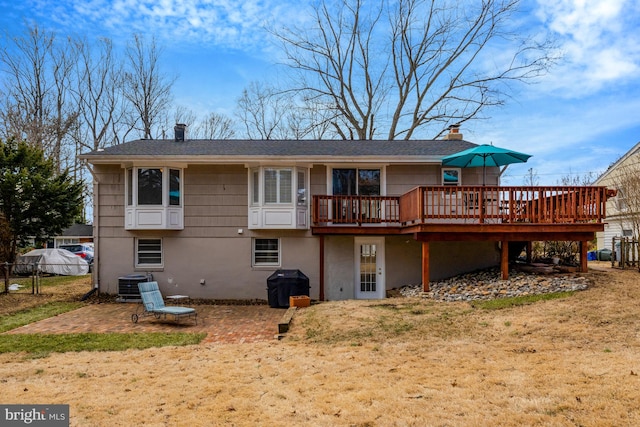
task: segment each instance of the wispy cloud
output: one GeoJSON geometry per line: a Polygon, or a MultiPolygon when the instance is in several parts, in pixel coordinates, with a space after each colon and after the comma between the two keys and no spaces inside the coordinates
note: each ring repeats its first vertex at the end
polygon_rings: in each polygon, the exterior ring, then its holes
{"type": "Polygon", "coordinates": [[[640,18],[640,7],[636,0],[538,0],[539,7],[536,14],[544,24],[557,35],[565,55],[565,62],[560,65],[560,69],[545,79],[545,85],[549,91],[565,90],[564,95],[568,97],[580,96],[598,91],[612,82],[619,82],[635,77],[640,69],[640,35],[637,31],[637,25],[640,18]]]}
{"type": "Polygon", "coordinates": [[[276,0],[245,0],[241,1],[227,0],[71,0],[64,2],[56,0],[27,0],[31,5],[32,14],[39,15],[55,22],[67,31],[72,27],[76,33],[89,34],[102,31],[116,36],[120,34],[126,37],[133,33],[153,34],[166,44],[201,45],[216,45],[222,48],[229,48],[249,50],[260,47],[264,42],[264,34],[261,30],[267,23],[283,19],[291,19],[291,11],[284,12],[287,3],[276,0]]]}

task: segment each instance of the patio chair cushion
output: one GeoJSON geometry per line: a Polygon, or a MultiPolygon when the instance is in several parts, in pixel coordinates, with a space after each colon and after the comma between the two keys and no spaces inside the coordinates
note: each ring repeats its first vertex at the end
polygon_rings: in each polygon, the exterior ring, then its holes
{"type": "Polygon", "coordinates": [[[186,315],[195,313],[195,309],[190,307],[170,306],[169,307],[165,305],[163,298],[159,290],[158,284],[155,282],[142,282],[137,284],[140,292],[141,298],[146,311],[156,313],[170,314],[175,316],[186,315]]]}

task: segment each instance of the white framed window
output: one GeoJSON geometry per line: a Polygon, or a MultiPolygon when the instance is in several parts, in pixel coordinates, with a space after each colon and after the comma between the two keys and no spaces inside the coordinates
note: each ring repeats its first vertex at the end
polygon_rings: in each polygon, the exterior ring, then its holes
{"type": "Polygon", "coordinates": [[[54,243],[56,248],[62,245],[76,244],[80,242],[78,238],[57,238],[54,243]]]}
{"type": "Polygon", "coordinates": [[[296,196],[297,206],[301,207],[304,206],[308,206],[308,201],[306,183],[306,169],[299,168],[297,171],[297,191],[296,196]]]}
{"type": "Polygon", "coordinates": [[[163,267],[163,259],[162,238],[136,238],[136,258],[135,267],[163,267]]]}
{"type": "Polygon", "coordinates": [[[625,192],[622,188],[618,188],[617,191],[616,202],[616,206],[619,211],[628,211],[629,207],[628,203],[627,202],[625,192]]]}
{"type": "Polygon", "coordinates": [[[252,265],[255,266],[281,266],[280,262],[281,258],[280,253],[280,240],[277,238],[253,238],[252,265]]]}
{"type": "Polygon", "coordinates": [[[260,204],[260,181],[259,177],[260,173],[259,169],[251,169],[251,193],[252,191],[251,200],[251,204],[255,206],[260,204]]]}
{"type": "Polygon", "coordinates": [[[461,168],[442,168],[442,185],[446,185],[457,186],[461,185],[461,168]]]}
{"type": "Polygon", "coordinates": [[[128,207],[169,206],[182,206],[182,169],[166,167],[132,167],[127,169],[125,174],[126,182],[126,202],[128,207]]]}
{"type": "Polygon", "coordinates": [[[307,175],[307,169],[299,167],[285,168],[262,167],[251,169],[249,174],[250,182],[250,202],[252,206],[269,205],[293,205],[295,200],[296,205],[300,206],[308,204],[307,175]],[[296,193],[294,198],[294,189],[296,193]]]}
{"type": "Polygon", "coordinates": [[[282,166],[267,165],[263,166],[254,166],[248,169],[248,228],[253,229],[308,229],[308,212],[310,203],[309,196],[309,168],[302,166],[282,166]]]}
{"type": "Polygon", "coordinates": [[[266,168],[264,171],[264,204],[290,204],[292,201],[292,170],[288,168],[284,169],[266,168]]]}

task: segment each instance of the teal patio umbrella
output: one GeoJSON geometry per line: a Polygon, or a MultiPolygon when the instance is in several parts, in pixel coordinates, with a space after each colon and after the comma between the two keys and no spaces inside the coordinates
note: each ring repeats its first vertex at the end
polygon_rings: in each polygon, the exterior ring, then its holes
{"type": "Polygon", "coordinates": [[[530,155],[502,148],[487,144],[483,144],[463,151],[446,156],[442,160],[442,165],[445,166],[465,168],[474,167],[483,167],[483,186],[485,183],[486,167],[495,167],[504,166],[515,163],[524,163],[532,156],[530,155]]]}

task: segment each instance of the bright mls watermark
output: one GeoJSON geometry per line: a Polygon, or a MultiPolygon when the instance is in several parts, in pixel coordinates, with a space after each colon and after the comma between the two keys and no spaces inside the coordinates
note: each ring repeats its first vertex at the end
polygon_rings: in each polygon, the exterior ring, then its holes
{"type": "Polygon", "coordinates": [[[56,427],[69,427],[69,405],[0,405],[0,426],[6,427],[21,426],[56,427]]]}

